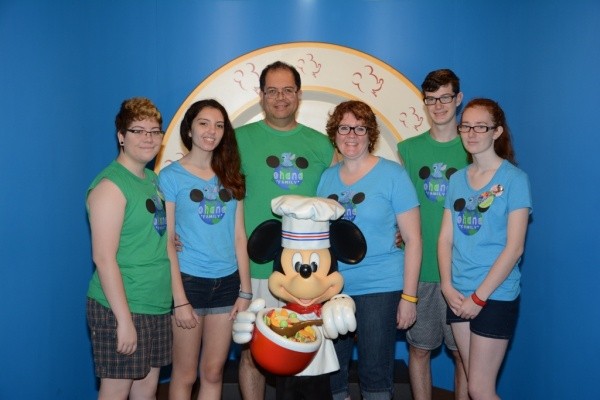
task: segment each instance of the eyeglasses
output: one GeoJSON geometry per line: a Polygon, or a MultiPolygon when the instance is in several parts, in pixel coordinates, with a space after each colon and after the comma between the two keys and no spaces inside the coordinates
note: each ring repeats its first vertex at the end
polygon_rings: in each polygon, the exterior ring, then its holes
{"type": "Polygon", "coordinates": [[[364,126],[357,126],[339,125],[338,128],[338,133],[341,135],[348,135],[352,130],[358,136],[364,136],[367,132],[368,128],[364,126]]]}
{"type": "Polygon", "coordinates": [[[151,135],[149,136],[153,138],[158,138],[163,136],[166,132],[158,130],[156,131],[148,131],[141,129],[127,129],[127,131],[133,134],[137,137],[141,137],[144,133],[145,136],[151,135]]]}
{"type": "Polygon", "coordinates": [[[497,128],[497,126],[490,126],[482,125],[470,126],[462,124],[461,124],[457,126],[457,128],[458,132],[463,133],[468,133],[472,130],[476,133],[481,134],[497,128]]]}
{"type": "Polygon", "coordinates": [[[296,88],[292,87],[285,87],[281,89],[282,90],[272,87],[268,88],[264,91],[265,96],[269,99],[274,99],[278,98],[279,94],[281,94],[285,97],[288,98],[292,98],[298,91],[296,88]]]}
{"type": "Polygon", "coordinates": [[[435,97],[429,96],[424,98],[424,101],[423,99],[425,105],[435,105],[437,101],[438,101],[443,104],[447,104],[453,101],[453,100],[456,96],[456,94],[450,95],[451,94],[446,94],[439,97],[435,97]]]}

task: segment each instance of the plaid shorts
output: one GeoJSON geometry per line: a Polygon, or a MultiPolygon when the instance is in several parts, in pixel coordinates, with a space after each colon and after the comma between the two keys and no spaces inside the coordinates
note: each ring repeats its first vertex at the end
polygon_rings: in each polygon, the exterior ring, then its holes
{"type": "Polygon", "coordinates": [[[160,367],[171,363],[172,331],[170,314],[158,315],[138,314],[132,313],[132,318],[137,334],[137,349],[131,356],[117,353],[116,319],[111,309],[103,306],[95,300],[87,298],[87,317],[93,350],[96,376],[100,378],[121,379],[142,379],[149,373],[152,367],[160,367]]]}

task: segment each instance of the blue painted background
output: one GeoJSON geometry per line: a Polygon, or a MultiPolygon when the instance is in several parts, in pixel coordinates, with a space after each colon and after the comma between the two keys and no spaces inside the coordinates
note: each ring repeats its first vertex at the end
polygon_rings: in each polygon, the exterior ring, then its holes
{"type": "MultiPolygon", "coordinates": [[[[522,314],[499,381],[499,393],[505,399],[593,399],[598,374],[600,313],[596,294],[600,285],[597,229],[600,219],[594,206],[600,194],[598,173],[600,66],[600,3],[592,0],[496,1],[457,0],[345,1],[291,0],[56,1],[0,0],[0,114],[3,121],[0,144],[0,299],[2,303],[0,337],[0,399],[93,399],[97,394],[85,317],[85,294],[92,269],[89,233],[85,215],[84,192],[95,174],[116,156],[113,119],[123,98],[142,95],[152,98],[164,114],[165,126],[192,89],[219,67],[242,54],[270,45],[294,41],[320,41],[351,47],[372,55],[395,67],[418,87],[428,70],[452,67],[461,78],[466,100],[478,95],[497,99],[505,108],[514,135],[518,160],[531,177],[535,207],[523,264],[522,314]]],[[[452,388],[451,361],[443,351],[433,361],[435,385],[452,388]]],[[[405,342],[398,342],[398,358],[406,357],[405,342]]]]}

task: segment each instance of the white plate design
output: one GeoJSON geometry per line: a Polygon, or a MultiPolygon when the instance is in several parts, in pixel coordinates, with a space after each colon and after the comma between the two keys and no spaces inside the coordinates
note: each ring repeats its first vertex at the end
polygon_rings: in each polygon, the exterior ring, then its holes
{"type": "Polygon", "coordinates": [[[259,102],[259,75],[264,67],[278,59],[295,66],[300,73],[302,81],[302,101],[297,115],[298,121],[323,133],[329,112],[340,102],[352,99],[364,101],[371,106],[377,116],[381,134],[374,153],[392,160],[398,160],[396,143],[430,129],[419,89],[400,73],[384,62],[354,49],[337,45],[317,42],[293,42],[262,48],[241,56],[228,63],[210,75],[194,89],[181,105],[167,128],[162,150],[157,159],[156,166],[157,171],[171,162],[180,158],[187,151],[180,142],[179,127],[184,114],[191,104],[201,99],[214,98],[224,105],[235,127],[262,119],[263,115],[259,102]]]}

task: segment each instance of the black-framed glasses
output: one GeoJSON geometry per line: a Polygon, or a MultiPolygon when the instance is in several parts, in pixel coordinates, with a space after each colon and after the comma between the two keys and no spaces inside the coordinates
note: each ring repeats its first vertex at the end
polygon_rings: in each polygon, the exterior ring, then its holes
{"type": "Polygon", "coordinates": [[[446,94],[439,97],[428,96],[423,99],[425,105],[435,105],[438,100],[441,104],[446,104],[451,103],[456,96],[456,94],[446,94]]]}
{"type": "Polygon", "coordinates": [[[272,87],[268,87],[264,92],[265,96],[269,99],[274,99],[278,98],[279,94],[281,94],[285,97],[288,98],[292,98],[298,91],[299,90],[294,87],[285,87],[281,89],[276,88],[272,87]]]}
{"type": "Polygon", "coordinates": [[[358,136],[364,136],[367,132],[368,128],[365,126],[359,126],[339,125],[338,128],[338,133],[341,135],[348,135],[352,130],[358,136]]]}
{"type": "Polygon", "coordinates": [[[137,137],[141,137],[142,135],[146,135],[146,136],[150,135],[150,137],[155,138],[162,138],[162,136],[166,133],[163,131],[159,130],[147,131],[143,129],[127,129],[127,132],[129,132],[133,134],[137,137]]]}
{"type": "Polygon", "coordinates": [[[488,132],[489,130],[493,130],[497,128],[497,126],[493,126],[479,125],[471,126],[463,124],[461,124],[457,126],[457,128],[458,132],[463,133],[468,133],[472,130],[476,133],[480,134],[488,132]]]}

